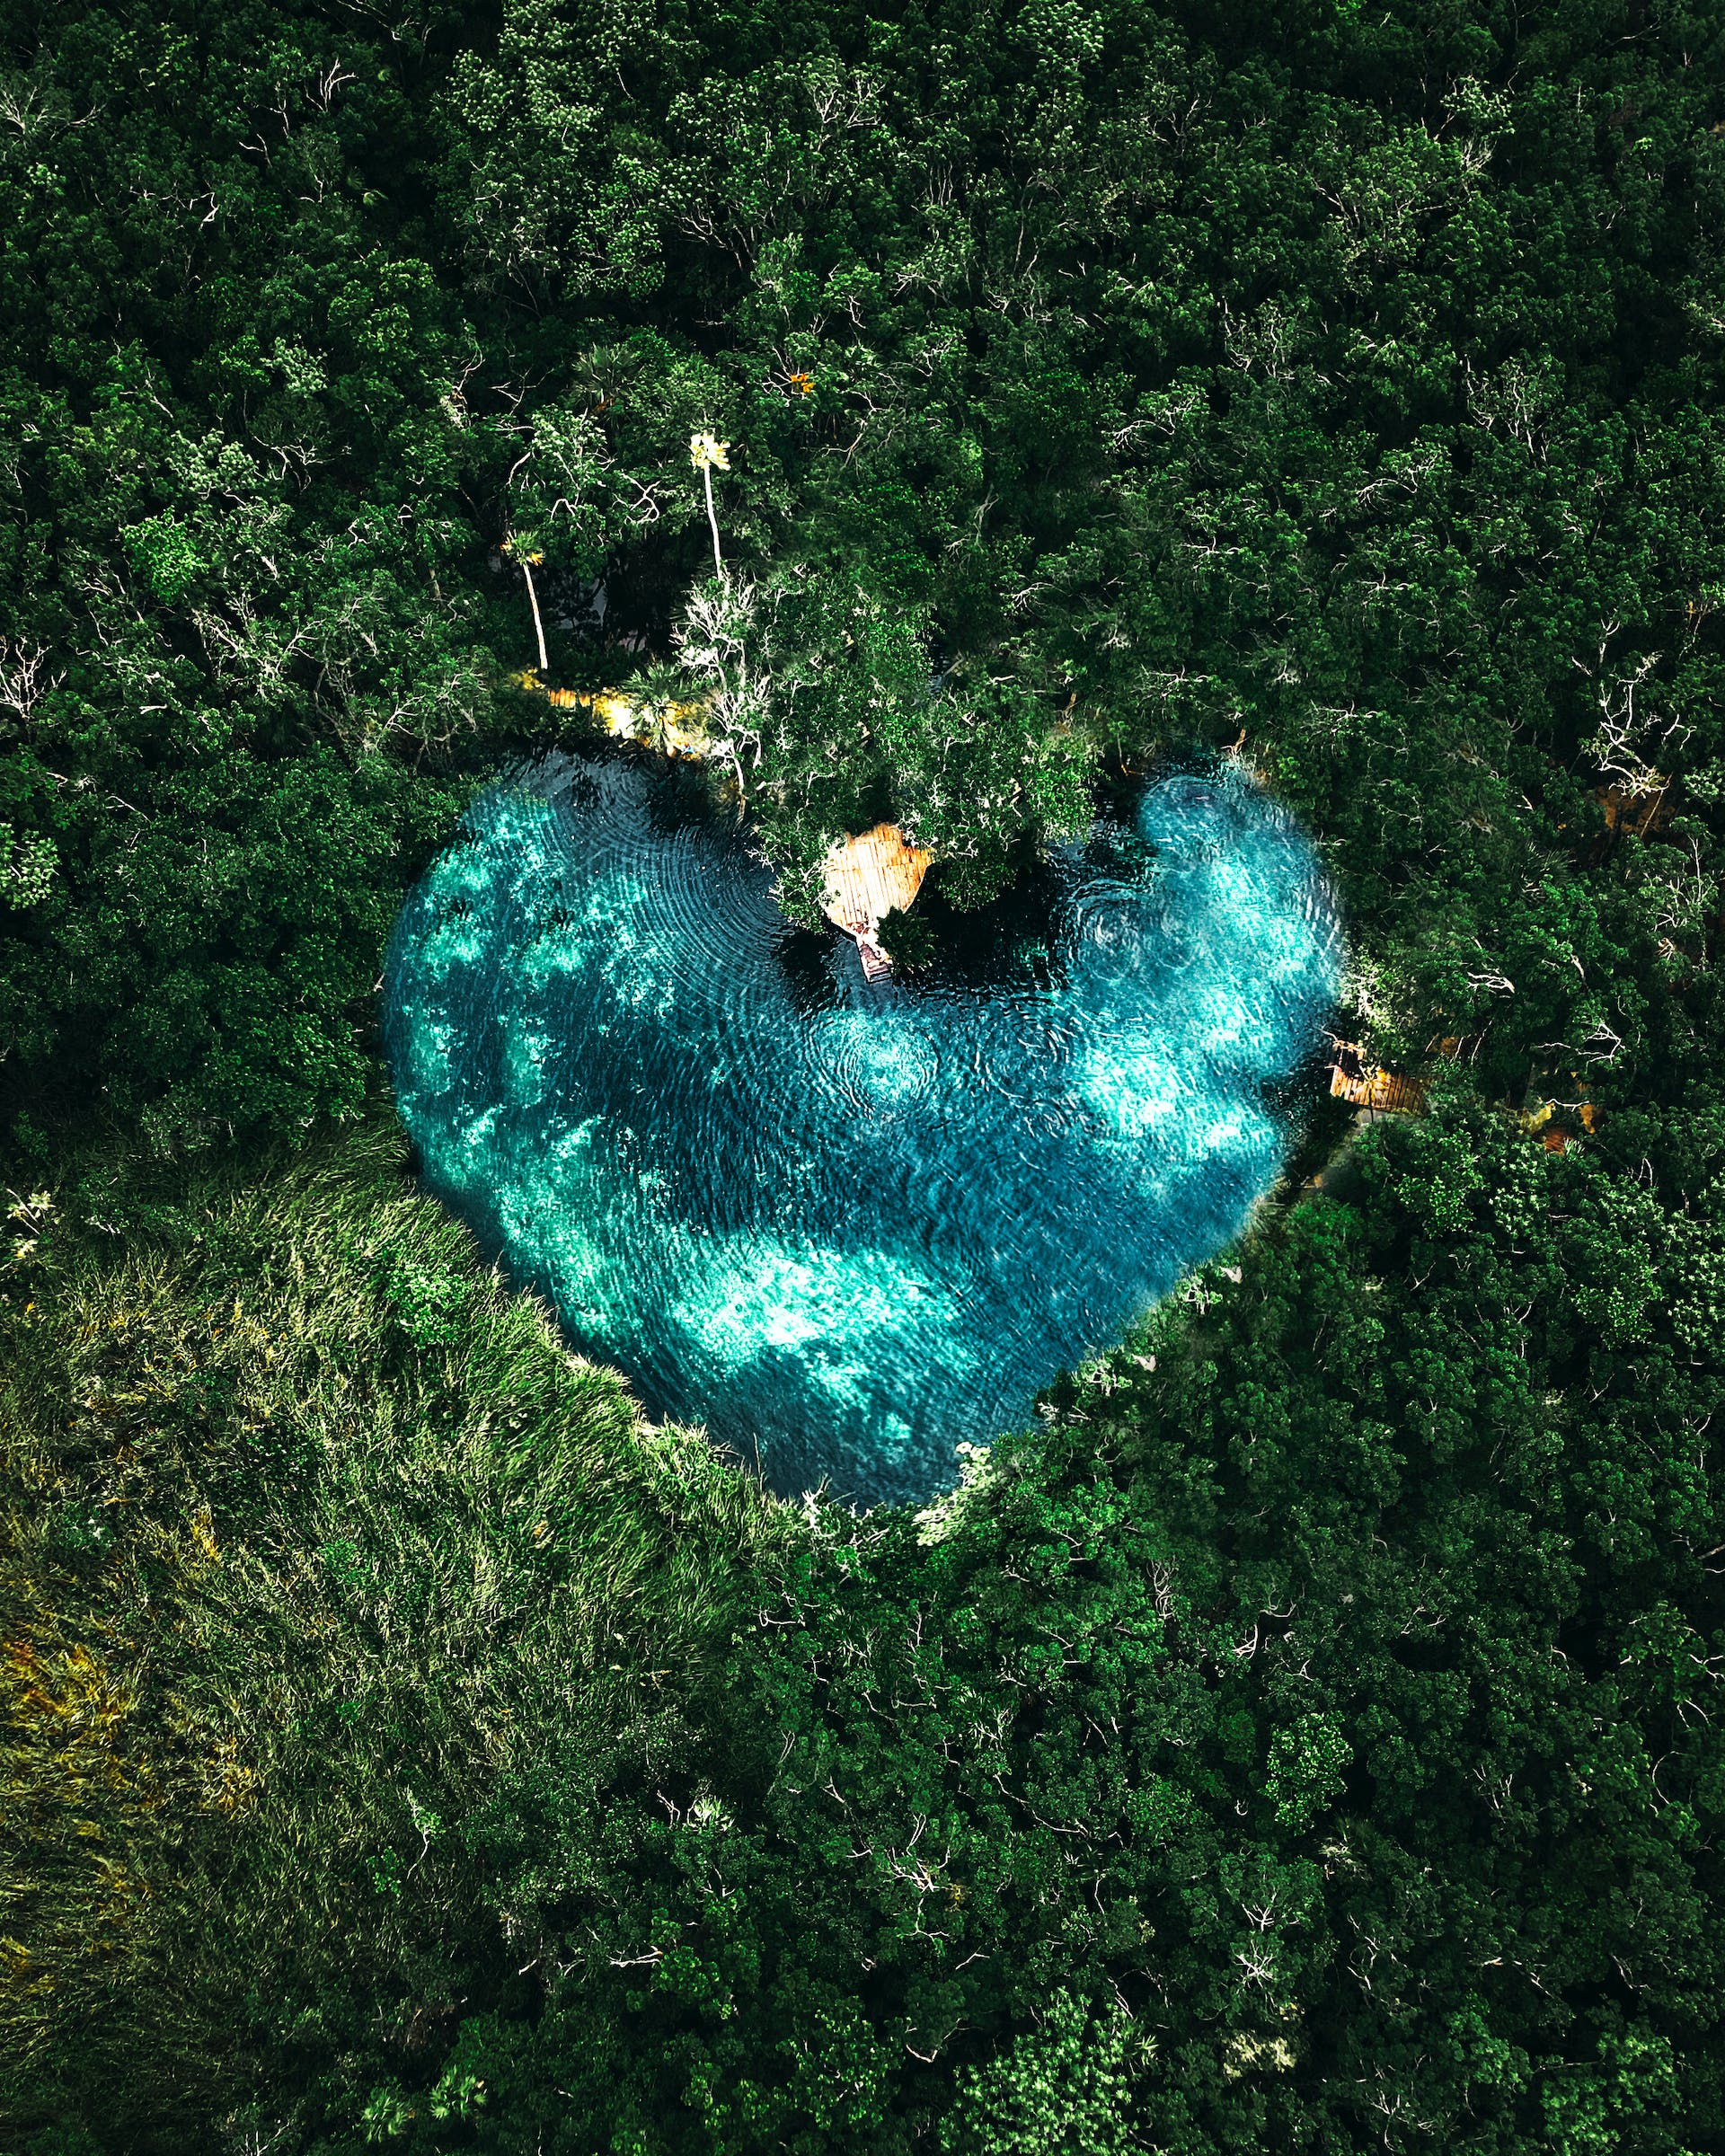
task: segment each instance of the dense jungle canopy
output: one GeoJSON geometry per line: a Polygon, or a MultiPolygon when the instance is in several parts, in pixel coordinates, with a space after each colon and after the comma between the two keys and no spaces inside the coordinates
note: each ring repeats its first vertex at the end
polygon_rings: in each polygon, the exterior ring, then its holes
{"type": "Polygon", "coordinates": [[[636,2155],[1725,2152],[1721,1966],[1725,1499],[1711,1425],[1725,1394],[1725,15],[1704,0],[0,0],[0,1128],[13,1235],[0,1288],[5,1750],[0,1872],[0,2146],[21,2156],[477,2150],[636,2155]],[[1311,1144],[1259,1225],[924,1515],[777,1506],[692,1435],[650,1429],[411,1186],[378,1064],[376,982],[401,897],[498,765],[591,724],[526,687],[532,557],[558,685],[705,698],[793,910],[830,837],[889,816],[936,852],[945,896],[974,906],[1084,818],[1096,782],[1231,743],[1311,825],[1349,912],[1353,960],[1339,1030],[1429,1088],[1427,1112],[1376,1128],[1320,1194],[1300,1188],[1341,1122],[1303,1096],[1311,1144]],[[716,580],[694,433],[730,445],[713,491],[728,577],[716,580]]]}

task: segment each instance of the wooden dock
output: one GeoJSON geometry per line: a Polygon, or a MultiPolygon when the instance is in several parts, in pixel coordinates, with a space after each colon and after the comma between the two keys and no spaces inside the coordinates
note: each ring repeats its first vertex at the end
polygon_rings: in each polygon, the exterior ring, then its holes
{"type": "Polygon", "coordinates": [[[933,859],[929,850],[912,845],[896,826],[883,823],[865,833],[838,843],[830,851],[825,865],[823,907],[826,917],[856,941],[867,979],[878,979],[890,971],[890,959],[878,942],[879,922],[889,911],[907,909],[916,897],[933,859]]]}
{"type": "Polygon", "coordinates": [[[1380,1066],[1367,1066],[1356,1044],[1337,1041],[1337,1057],[1331,1067],[1331,1095],[1377,1114],[1417,1114],[1424,1106],[1426,1089],[1420,1082],[1388,1071],[1380,1066]]]}

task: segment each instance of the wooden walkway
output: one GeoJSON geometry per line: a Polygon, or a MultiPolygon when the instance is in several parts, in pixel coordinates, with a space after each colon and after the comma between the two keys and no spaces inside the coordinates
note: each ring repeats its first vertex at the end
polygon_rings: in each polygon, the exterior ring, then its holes
{"type": "Polygon", "coordinates": [[[1393,1074],[1379,1066],[1366,1066],[1358,1048],[1352,1043],[1337,1042],[1337,1060],[1331,1066],[1331,1094],[1378,1114],[1417,1114],[1424,1105],[1426,1089],[1419,1081],[1393,1074]]]}
{"type": "Polygon", "coordinates": [[[916,897],[933,858],[928,850],[909,844],[897,826],[885,823],[833,846],[825,863],[823,906],[827,918],[856,941],[867,978],[877,979],[890,970],[890,960],[878,942],[879,922],[889,911],[907,909],[916,897]]]}

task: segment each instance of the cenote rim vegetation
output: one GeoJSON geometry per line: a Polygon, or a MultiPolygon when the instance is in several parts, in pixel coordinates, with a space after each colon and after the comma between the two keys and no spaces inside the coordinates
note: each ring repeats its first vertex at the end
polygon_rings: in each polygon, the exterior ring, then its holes
{"type": "Polygon", "coordinates": [[[1266,1094],[1305,1057],[1338,985],[1340,936],[1333,902],[1311,845],[1284,809],[1230,764],[1167,770],[1102,808],[1084,842],[1059,846],[1004,900],[970,916],[932,909],[933,958],[912,976],[869,983],[851,944],[793,929],[747,830],[710,811],[702,784],[654,757],[554,755],[513,771],[482,795],[402,912],[386,966],[385,1030],[400,1108],[428,1181],[521,1281],[544,1294],[579,1348],[624,1368],[655,1416],[703,1425],[789,1495],[822,1484],[857,1502],[921,1500],[957,1480],[959,1449],[1025,1423],[1040,1388],[1100,1346],[1235,1234],[1276,1175],[1292,1135],[1266,1094]]]}

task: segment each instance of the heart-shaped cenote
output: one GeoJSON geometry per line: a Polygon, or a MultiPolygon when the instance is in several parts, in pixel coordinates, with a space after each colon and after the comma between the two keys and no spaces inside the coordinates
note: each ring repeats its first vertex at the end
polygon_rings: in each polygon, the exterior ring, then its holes
{"type": "Polygon", "coordinates": [[[385,1029],[401,1111],[431,1187],[554,1306],[577,1345],[625,1370],[652,1414],[706,1426],[789,1494],[825,1482],[858,1501],[921,1499],[957,1480],[957,1446],[1026,1423],[1038,1389],[1101,1345],[1234,1236],[1276,1174],[1287,1136],[1263,1091],[1307,1056],[1338,985],[1339,926],[1313,849],[1286,812],[1234,770],[1168,776],[1049,862],[1031,899],[945,931],[924,976],[866,983],[854,947],[792,931],[775,905],[772,872],[733,826],[689,808],[687,787],[647,758],[583,761],[553,756],[486,792],[403,908],[386,968],[385,1029]]]}

